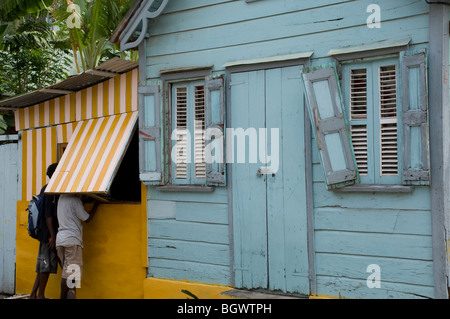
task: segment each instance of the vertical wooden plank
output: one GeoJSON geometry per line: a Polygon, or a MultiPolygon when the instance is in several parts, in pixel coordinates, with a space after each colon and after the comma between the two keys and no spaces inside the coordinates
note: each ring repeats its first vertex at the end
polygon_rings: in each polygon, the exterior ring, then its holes
{"type": "Polygon", "coordinates": [[[32,152],[31,159],[29,167],[31,166],[31,173],[27,182],[29,183],[31,179],[31,192],[29,195],[29,200],[33,196],[31,195],[36,194],[37,190],[36,186],[37,182],[37,176],[36,172],[38,158],[37,153],[37,131],[35,130],[30,130],[31,134],[31,148],[32,152]]]}
{"type": "Polygon", "coordinates": [[[104,116],[104,100],[103,102],[104,96],[104,83],[99,83],[97,86],[97,116],[99,117],[104,116]]]}
{"type": "MultiPolygon", "coordinates": [[[[5,205],[6,187],[6,183],[2,181],[0,184],[0,293],[4,291],[6,272],[4,264],[5,257],[4,254],[6,246],[5,237],[4,235],[5,231],[5,227],[3,222],[6,217],[5,205]]],[[[6,156],[6,146],[0,144],[0,175],[4,180],[5,176],[6,156]]]]}
{"type": "Polygon", "coordinates": [[[109,115],[109,81],[111,80],[103,82],[99,87],[102,87],[103,91],[102,92],[102,107],[103,111],[102,112],[103,116],[105,116],[109,115]]]}
{"type": "Polygon", "coordinates": [[[284,191],[283,195],[285,220],[285,226],[286,263],[286,291],[305,294],[309,294],[308,257],[308,240],[306,183],[306,169],[304,129],[304,94],[301,84],[301,73],[300,66],[282,69],[282,121],[283,125],[282,152],[280,156],[283,160],[283,177],[284,191]]]}
{"type": "Polygon", "coordinates": [[[108,80],[108,115],[112,115],[114,114],[115,104],[115,81],[113,77],[112,79],[108,80]]]}
{"type": "Polygon", "coordinates": [[[114,109],[113,114],[120,114],[121,112],[121,79],[122,75],[118,76],[117,76],[113,79],[114,83],[114,109]]]}
{"type": "Polygon", "coordinates": [[[24,124],[23,129],[28,129],[30,126],[30,111],[31,107],[28,107],[24,109],[24,124]]]}
{"type": "Polygon", "coordinates": [[[14,110],[15,118],[15,127],[16,131],[19,131],[24,129],[24,109],[14,110]]]}
{"type": "MultiPolygon", "coordinates": [[[[284,177],[284,173],[292,174],[294,177],[294,172],[287,172],[285,166],[287,159],[280,155],[284,153],[284,135],[283,133],[284,125],[282,117],[284,111],[282,101],[283,96],[282,79],[282,70],[278,68],[265,71],[265,92],[266,106],[265,113],[267,146],[265,152],[266,156],[279,156],[280,160],[279,171],[266,175],[267,183],[267,219],[268,255],[269,289],[286,291],[286,262],[288,257],[286,254],[286,239],[285,219],[287,208],[283,199],[285,191],[284,177]],[[271,129],[279,130],[279,139],[275,141],[271,133],[271,129]],[[275,143],[278,143],[279,154],[271,154],[271,150],[275,143]]],[[[263,138],[260,133],[259,140],[263,138]]],[[[261,142],[258,147],[262,147],[261,142]]],[[[267,162],[266,158],[263,162],[267,162]]]]}
{"type": "Polygon", "coordinates": [[[126,87],[125,94],[126,92],[125,103],[125,111],[128,112],[132,111],[132,101],[131,103],[132,95],[132,91],[131,93],[132,87],[132,71],[130,71],[126,73],[126,87]]]}
{"type": "Polygon", "coordinates": [[[57,104],[55,104],[55,124],[59,124],[63,122],[65,118],[65,102],[68,97],[67,95],[65,96],[61,96],[59,99],[59,103],[57,104]]]}
{"type": "Polygon", "coordinates": [[[92,96],[93,91],[93,87],[91,86],[86,89],[85,104],[86,112],[85,117],[86,115],[86,119],[90,119],[94,117],[93,114],[93,94],[92,96]]]}
{"type": "Polygon", "coordinates": [[[60,98],[56,98],[51,100],[50,99],[49,106],[48,114],[49,120],[49,125],[53,125],[55,124],[55,120],[56,108],[59,108],[59,104],[60,98]]]}
{"type": "Polygon", "coordinates": [[[430,4],[429,25],[429,73],[433,75],[429,77],[429,93],[430,135],[430,156],[431,178],[432,182],[430,190],[431,196],[433,251],[434,280],[435,286],[435,298],[447,299],[449,295],[448,291],[450,268],[448,252],[448,244],[450,219],[449,213],[450,209],[449,204],[449,172],[448,168],[450,156],[450,150],[447,138],[449,134],[449,89],[448,85],[449,65],[449,29],[448,25],[449,7],[441,3],[430,4]]]}
{"type": "Polygon", "coordinates": [[[44,125],[44,119],[45,107],[44,103],[40,103],[38,106],[38,111],[35,113],[37,117],[35,121],[35,125],[39,127],[43,127],[44,125]]]}
{"type": "Polygon", "coordinates": [[[76,93],[70,93],[70,97],[66,102],[66,110],[67,114],[66,118],[66,122],[77,121],[76,112],[77,109],[81,109],[76,107],[77,101],[76,97],[76,93]],[[68,116],[68,120],[67,118],[68,116]]]}
{"type": "Polygon", "coordinates": [[[28,128],[33,128],[35,125],[35,106],[31,106],[26,108],[29,110],[29,117],[28,115],[29,124],[28,128]]]}
{"type": "Polygon", "coordinates": [[[10,143],[12,144],[0,145],[0,176],[2,176],[2,182],[0,186],[0,293],[13,294],[15,285],[15,253],[16,213],[17,193],[18,155],[18,147],[17,143],[10,143]]]}
{"type": "Polygon", "coordinates": [[[126,87],[127,81],[127,73],[125,73],[120,75],[120,88],[119,93],[120,97],[119,106],[119,112],[122,113],[126,112],[126,95],[127,91],[126,87]]]}
{"type": "Polygon", "coordinates": [[[55,99],[52,99],[52,100],[44,102],[44,119],[43,126],[48,126],[50,123],[50,103],[53,104],[55,99]]]}
{"type": "Polygon", "coordinates": [[[137,93],[138,87],[138,71],[139,70],[135,69],[131,71],[132,76],[131,85],[131,110],[134,111],[138,110],[138,97],[137,93]]]}
{"type": "Polygon", "coordinates": [[[22,178],[21,180],[22,186],[21,188],[22,198],[21,198],[24,202],[27,198],[27,186],[28,168],[27,170],[28,164],[28,139],[29,141],[28,132],[30,131],[23,131],[22,136],[22,153],[21,151],[22,157],[22,178]]]}
{"type": "Polygon", "coordinates": [[[75,121],[79,121],[83,119],[85,118],[85,108],[82,106],[85,106],[85,93],[84,95],[85,90],[81,90],[83,91],[77,91],[75,94],[75,121]],[[83,101],[83,99],[84,100],[84,104],[83,101]]]}
{"type": "Polygon", "coordinates": [[[303,93],[304,117],[304,139],[305,161],[305,188],[307,223],[307,233],[308,267],[308,273],[310,293],[312,295],[317,294],[317,284],[316,276],[315,255],[314,232],[314,209],[313,186],[313,175],[312,142],[312,132],[308,110],[307,111],[305,100],[306,98],[303,93]]]}
{"type": "Polygon", "coordinates": [[[50,144],[47,148],[47,130],[46,128],[42,128],[41,130],[40,128],[41,134],[41,148],[39,149],[41,161],[41,167],[39,168],[41,171],[40,187],[38,187],[38,192],[46,183],[46,170],[48,165],[47,164],[47,150],[51,150],[50,144]]]}
{"type": "MultiPolygon", "coordinates": [[[[265,177],[257,177],[256,173],[259,167],[259,163],[248,163],[249,154],[248,153],[249,147],[245,147],[247,163],[236,163],[236,156],[237,145],[235,143],[235,152],[233,168],[233,211],[234,245],[235,259],[234,257],[235,286],[250,288],[267,287],[267,271],[266,192],[265,177]]],[[[243,129],[265,127],[264,71],[231,74],[231,127],[243,129]]]]}
{"type": "MultiPolygon", "coordinates": [[[[266,70],[266,120],[267,134],[271,134],[270,129],[279,129],[279,140],[275,141],[271,135],[270,143],[279,142],[279,168],[275,175],[267,175],[267,208],[269,272],[269,289],[309,294],[307,231],[307,218],[305,176],[304,127],[303,91],[301,89],[301,72],[299,66],[266,70]]],[[[268,144],[268,154],[274,156],[271,152],[277,149],[268,144]]]]}

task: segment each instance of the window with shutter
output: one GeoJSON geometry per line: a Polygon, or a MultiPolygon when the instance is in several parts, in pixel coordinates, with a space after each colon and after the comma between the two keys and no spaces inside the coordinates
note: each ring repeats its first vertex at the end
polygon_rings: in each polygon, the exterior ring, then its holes
{"type": "Polygon", "coordinates": [[[348,110],[351,136],[357,164],[362,184],[398,184],[402,181],[399,171],[400,163],[398,123],[398,59],[386,59],[367,62],[346,64],[342,65],[343,91],[345,103],[348,110]]]}
{"type": "Polygon", "coordinates": [[[206,183],[205,143],[205,86],[204,81],[192,81],[188,82],[174,83],[172,85],[172,143],[172,183],[177,184],[196,184],[200,185],[206,183]]]}

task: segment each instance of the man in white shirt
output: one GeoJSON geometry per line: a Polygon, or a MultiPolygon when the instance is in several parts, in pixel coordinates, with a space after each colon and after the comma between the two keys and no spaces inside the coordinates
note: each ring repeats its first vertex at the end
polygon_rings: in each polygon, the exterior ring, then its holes
{"type": "Polygon", "coordinates": [[[82,221],[87,223],[91,221],[94,216],[98,206],[99,202],[96,201],[89,213],[85,211],[83,204],[79,196],[70,194],[62,194],[59,199],[58,204],[58,220],[59,226],[56,241],[56,249],[63,269],[62,273],[61,290],[61,299],[76,299],[75,289],[81,278],[83,262],[82,260],[83,236],[83,230],[82,221]]]}

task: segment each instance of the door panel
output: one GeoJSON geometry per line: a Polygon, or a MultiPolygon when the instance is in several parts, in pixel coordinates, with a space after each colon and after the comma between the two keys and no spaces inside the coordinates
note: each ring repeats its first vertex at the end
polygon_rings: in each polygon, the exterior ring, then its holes
{"type": "MultiPolygon", "coordinates": [[[[234,229],[236,247],[235,262],[235,280],[238,287],[252,288],[267,287],[267,250],[266,227],[266,186],[256,174],[260,166],[258,162],[254,163],[249,163],[250,156],[249,137],[245,149],[245,163],[236,163],[238,146],[236,140],[234,147],[235,152],[233,170],[233,183],[236,187],[233,196],[233,211],[240,213],[234,215],[234,224],[243,226],[234,229]]],[[[245,130],[249,128],[258,128],[264,125],[265,117],[264,111],[265,107],[264,95],[260,95],[264,90],[264,75],[263,71],[234,74],[231,81],[232,89],[231,103],[237,107],[233,109],[232,128],[241,128],[245,130]]]]}
{"type": "Polygon", "coordinates": [[[0,293],[13,294],[15,290],[15,248],[16,226],[16,219],[18,171],[18,147],[17,143],[10,143],[12,144],[0,145],[0,174],[1,178],[0,187],[0,293]]]}
{"type": "Polygon", "coordinates": [[[288,68],[268,70],[266,74],[266,91],[266,110],[267,128],[280,128],[279,170],[274,177],[267,176],[267,205],[268,225],[269,273],[269,288],[273,290],[280,290],[290,292],[309,293],[306,215],[305,162],[303,93],[300,88],[301,72],[299,67],[292,67],[288,68]]]}
{"type": "Polygon", "coordinates": [[[261,288],[309,294],[306,207],[304,137],[304,118],[303,93],[300,86],[301,76],[300,67],[289,67],[252,72],[231,74],[231,124],[233,128],[241,127],[245,128],[254,127],[258,132],[258,142],[261,137],[258,128],[266,128],[267,138],[266,155],[273,158],[278,154],[278,170],[274,170],[274,174],[268,174],[258,178],[255,172],[268,161],[258,157],[258,163],[234,163],[232,171],[233,193],[233,225],[235,248],[235,286],[246,288],[261,288]]]}

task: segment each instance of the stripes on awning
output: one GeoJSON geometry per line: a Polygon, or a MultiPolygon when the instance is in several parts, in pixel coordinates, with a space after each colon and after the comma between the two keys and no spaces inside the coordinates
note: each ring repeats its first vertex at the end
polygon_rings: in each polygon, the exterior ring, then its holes
{"type": "Polygon", "coordinates": [[[46,193],[82,193],[107,194],[130,142],[135,128],[138,112],[126,113],[79,122],[59,163],[57,168],[50,181],[46,189],[46,193]]]}
{"type": "Polygon", "coordinates": [[[118,75],[108,80],[72,93],[64,95],[20,109],[16,110],[15,123],[17,131],[23,130],[82,121],[93,118],[102,117],[122,113],[138,111],[138,95],[137,91],[139,74],[137,68],[128,72],[118,75]]]}

